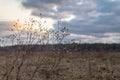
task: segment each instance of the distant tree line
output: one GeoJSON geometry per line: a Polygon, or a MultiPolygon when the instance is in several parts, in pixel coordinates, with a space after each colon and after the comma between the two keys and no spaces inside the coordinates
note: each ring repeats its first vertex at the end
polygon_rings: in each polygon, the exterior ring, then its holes
{"type": "Polygon", "coordinates": [[[15,51],[20,50],[21,51],[25,51],[26,49],[30,51],[59,51],[57,50],[62,51],[74,52],[77,51],[75,52],[82,51],[115,51],[119,52],[120,50],[120,44],[104,44],[100,43],[88,44],[87,43],[81,44],[73,43],[71,44],[56,44],[52,45],[54,44],[42,45],[16,45],[12,46],[0,47],[0,51],[15,51]]]}

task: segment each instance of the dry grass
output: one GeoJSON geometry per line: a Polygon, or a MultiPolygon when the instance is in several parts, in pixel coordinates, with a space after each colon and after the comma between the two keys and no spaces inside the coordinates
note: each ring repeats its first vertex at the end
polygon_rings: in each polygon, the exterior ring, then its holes
{"type": "Polygon", "coordinates": [[[0,80],[119,80],[120,78],[120,53],[118,52],[79,52],[69,53],[65,53],[64,56],[58,66],[53,70],[51,70],[52,67],[59,56],[56,54],[52,52],[41,52],[31,53],[27,54],[24,58],[25,58],[21,67],[20,65],[23,59],[23,56],[24,52],[21,52],[20,54],[1,52],[0,55],[0,80]],[[5,77],[3,76],[7,76],[9,71],[11,70],[12,69],[8,77],[9,77],[8,79],[5,77]],[[16,77],[18,73],[18,69],[19,70],[19,74],[18,79],[16,77]],[[17,59],[15,63],[13,65],[13,63],[16,58],[17,55],[17,59]],[[12,68],[13,66],[13,70],[12,68]],[[20,66],[20,70],[19,68],[20,66]]]}

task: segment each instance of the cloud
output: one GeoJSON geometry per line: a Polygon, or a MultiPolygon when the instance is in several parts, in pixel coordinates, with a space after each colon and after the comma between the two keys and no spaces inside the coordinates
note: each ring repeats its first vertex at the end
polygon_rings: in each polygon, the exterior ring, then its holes
{"type": "Polygon", "coordinates": [[[4,36],[10,33],[10,22],[2,21],[0,21],[0,36],[4,36]]]}
{"type": "Polygon", "coordinates": [[[77,41],[75,42],[89,43],[102,43],[100,42],[105,43],[120,43],[120,37],[119,39],[120,33],[113,33],[115,34],[111,33],[104,33],[106,34],[102,34],[102,37],[98,37],[98,34],[97,36],[93,35],[92,36],[90,35],[74,34],[71,34],[69,38],[70,39],[74,39],[77,41]]]}
{"type": "Polygon", "coordinates": [[[32,14],[36,16],[39,16],[40,13],[44,14],[42,15],[46,17],[51,17],[56,19],[57,18],[63,18],[63,15],[65,14],[61,15],[61,13],[68,13],[67,15],[79,15],[77,14],[82,13],[80,14],[91,11],[95,8],[96,8],[96,4],[94,2],[87,0],[85,1],[81,0],[74,0],[74,3],[73,0],[25,0],[27,1],[23,1],[22,4],[25,8],[30,9],[32,10],[32,14]],[[81,1],[83,2],[83,5],[77,5],[78,2],[82,2],[81,1]]]}
{"type": "MultiPolygon", "coordinates": [[[[108,42],[118,42],[118,39],[117,39],[112,37],[116,37],[118,38],[118,34],[117,36],[116,33],[120,33],[120,7],[120,0],[23,0],[22,3],[23,7],[24,7],[27,9],[33,10],[31,14],[35,16],[41,16],[38,14],[42,13],[44,17],[48,17],[53,19],[56,20],[61,19],[60,27],[61,26],[65,26],[67,25],[70,30],[71,33],[77,35],[79,37],[76,39],[81,39],[80,36],[81,35],[85,35],[92,40],[90,40],[92,43],[94,39],[96,42],[102,41],[100,42],[107,42],[108,39],[112,40],[108,42]],[[107,35],[105,35],[106,33],[115,34],[115,35],[111,35],[111,37],[107,35]],[[87,36],[92,36],[95,38],[91,38],[87,36]]],[[[89,41],[89,39],[85,40],[88,41],[89,41]]],[[[82,38],[83,40],[83,37],[82,38]]]]}

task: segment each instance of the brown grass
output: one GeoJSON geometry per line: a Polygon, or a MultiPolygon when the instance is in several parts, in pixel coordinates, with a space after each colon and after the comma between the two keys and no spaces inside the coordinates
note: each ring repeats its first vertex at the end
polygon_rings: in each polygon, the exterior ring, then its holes
{"type": "Polygon", "coordinates": [[[24,60],[22,64],[23,56],[24,52],[21,53],[16,55],[15,53],[7,53],[1,52],[0,55],[0,80],[119,80],[120,78],[120,53],[118,52],[83,52],[65,53],[64,56],[58,66],[53,70],[51,70],[51,69],[54,64],[55,60],[59,60],[56,58],[60,57],[58,55],[52,52],[42,52],[30,53],[26,55],[24,60]],[[14,63],[16,56],[18,56],[16,62],[14,63]],[[8,78],[6,77],[7,75],[8,77],[8,78]],[[18,73],[19,70],[19,75],[18,73]],[[11,73],[10,71],[11,69],[11,73]]]}

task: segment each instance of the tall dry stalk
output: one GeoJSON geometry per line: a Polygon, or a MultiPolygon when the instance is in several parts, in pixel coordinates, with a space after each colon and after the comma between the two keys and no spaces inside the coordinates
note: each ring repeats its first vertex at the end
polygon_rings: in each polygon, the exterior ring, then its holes
{"type": "MultiPolygon", "coordinates": [[[[57,68],[57,66],[59,66],[61,59],[62,61],[63,55],[64,55],[62,50],[59,48],[63,47],[61,46],[62,42],[63,41],[65,37],[69,35],[68,29],[65,27],[64,27],[60,29],[60,27],[57,31],[53,30],[50,30],[44,27],[44,25],[46,21],[45,20],[42,24],[41,20],[39,21],[35,20],[32,18],[31,17],[28,21],[24,21],[26,22],[22,25],[19,25],[19,21],[15,22],[11,30],[13,32],[10,35],[6,36],[6,39],[10,41],[11,41],[11,45],[13,46],[17,45],[17,51],[15,53],[15,59],[11,62],[12,64],[7,72],[5,72],[5,74],[2,79],[5,80],[10,80],[10,77],[14,75],[16,77],[13,79],[18,80],[25,80],[23,79],[22,78],[22,74],[23,70],[22,70],[25,65],[27,61],[27,57],[28,57],[32,50],[30,49],[34,49],[34,46],[32,45],[45,45],[46,51],[47,49],[47,45],[52,44],[58,44],[58,48],[57,51],[54,52],[58,55],[54,60],[54,63],[53,63],[48,71],[49,74],[57,68]],[[37,26],[38,28],[36,29],[32,27],[37,26]],[[23,51],[23,46],[25,46],[25,48],[23,51]],[[16,76],[12,73],[15,72],[16,76]]],[[[26,78],[29,80],[33,80],[36,74],[39,70],[41,67],[43,63],[47,61],[47,56],[45,56],[41,58],[39,54],[38,59],[38,65],[35,65],[35,70],[34,68],[32,72],[29,77],[30,78],[26,78]]],[[[2,43],[1,45],[5,44],[4,43],[4,39],[0,39],[1,43],[2,43]]],[[[52,49],[53,47],[53,51],[55,50],[53,46],[52,49]]],[[[46,74],[45,76],[47,76],[46,74]]]]}

